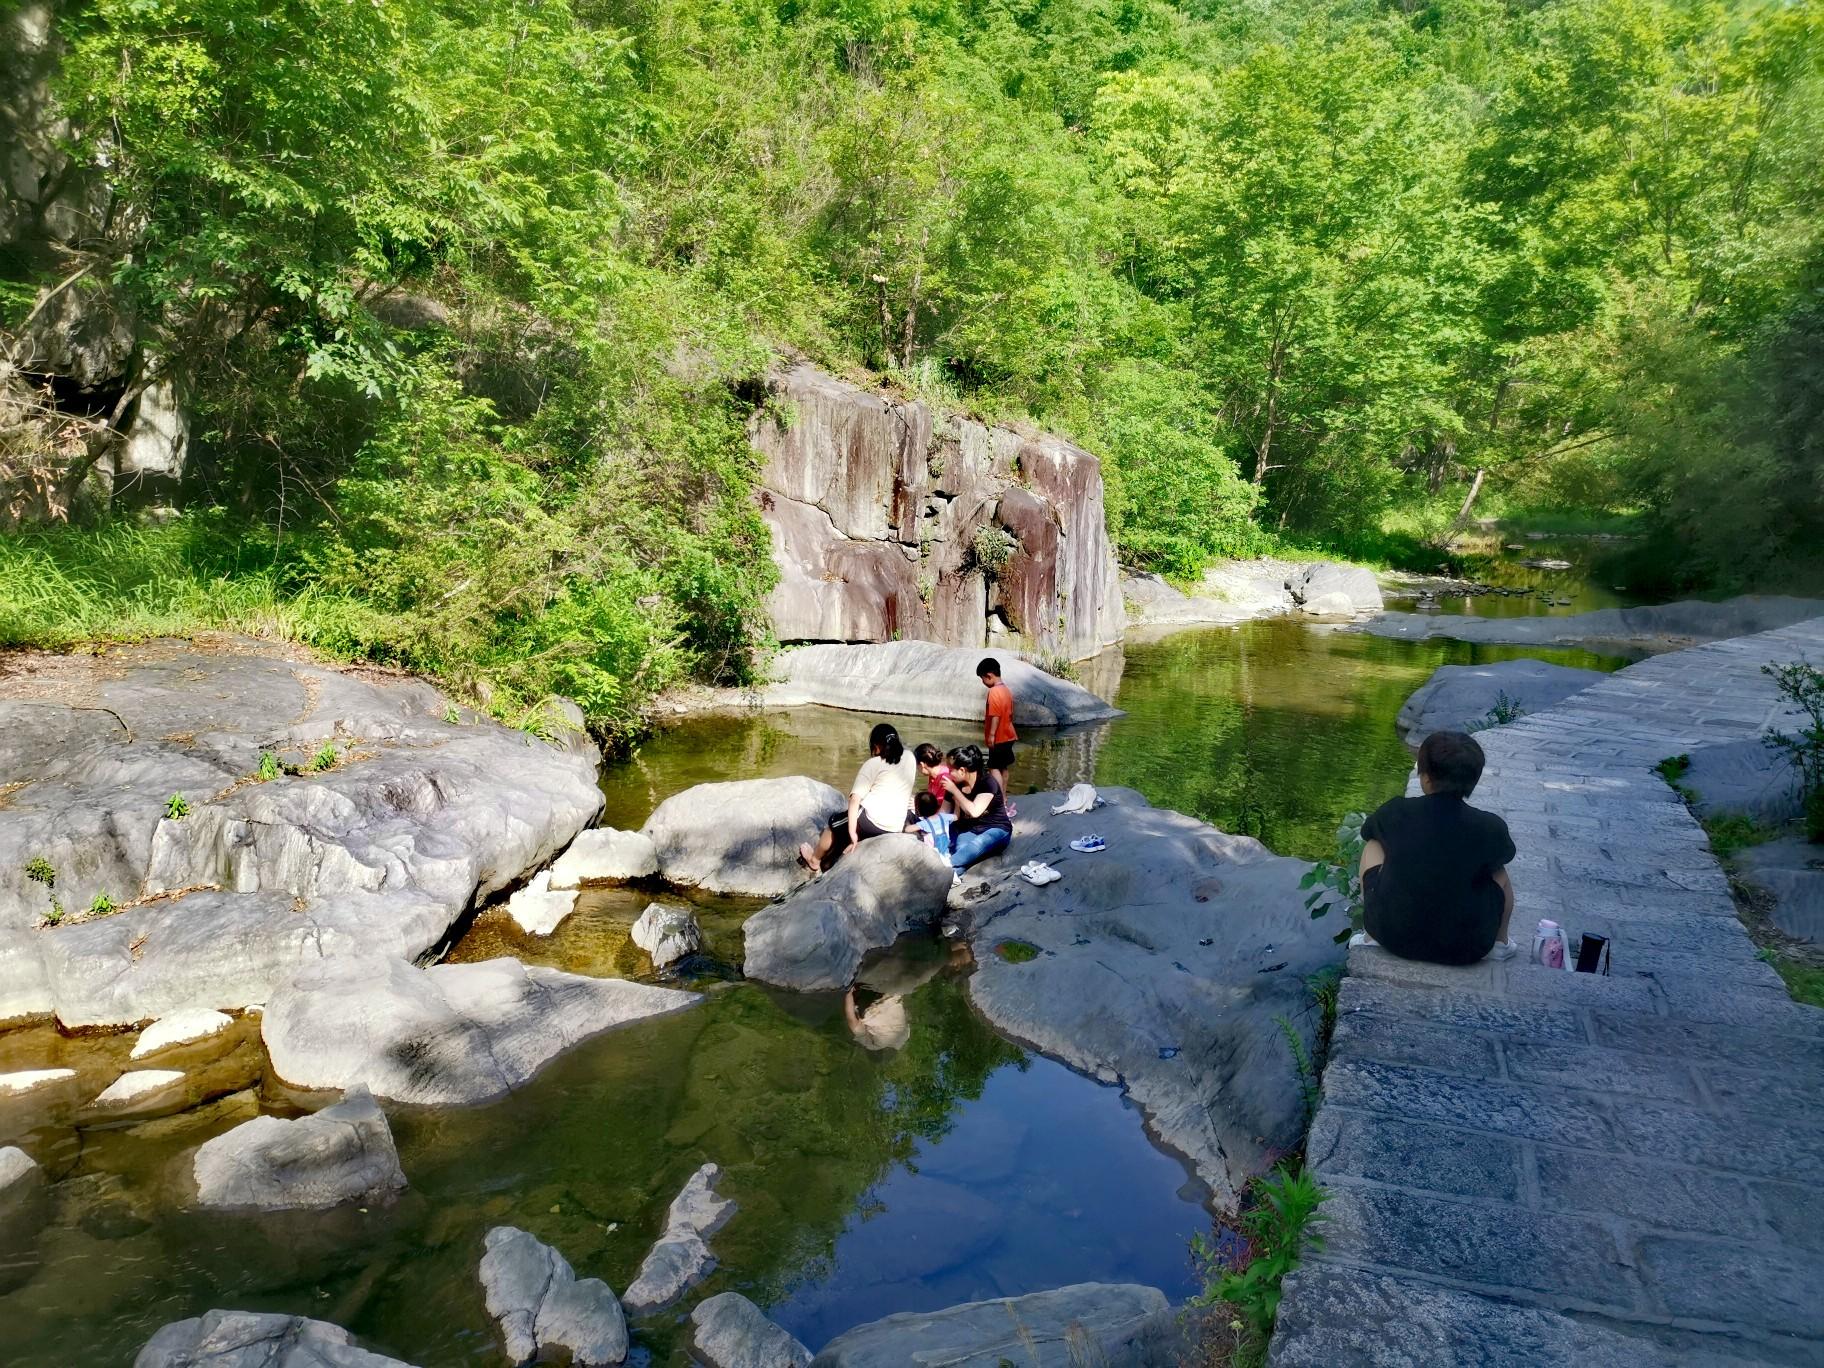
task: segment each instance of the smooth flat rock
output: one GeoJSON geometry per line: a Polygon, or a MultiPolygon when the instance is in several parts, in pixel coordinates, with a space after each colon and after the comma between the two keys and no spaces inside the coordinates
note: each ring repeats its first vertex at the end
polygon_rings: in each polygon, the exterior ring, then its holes
{"type": "Polygon", "coordinates": [[[1374,573],[1365,567],[1332,562],[1317,562],[1302,566],[1287,576],[1285,587],[1301,613],[1314,616],[1343,616],[1382,611],[1384,601],[1374,573]]]}
{"type": "Polygon", "coordinates": [[[701,1301],[690,1314],[696,1356],[710,1368],[808,1368],[813,1356],[803,1344],[769,1318],[752,1302],[737,1292],[725,1292],[701,1301]]]}
{"type": "Polygon", "coordinates": [[[77,1076],[75,1070],[67,1068],[16,1071],[0,1075],[0,1097],[21,1095],[73,1079],[77,1076]]]}
{"type": "Polygon", "coordinates": [[[1692,748],[1686,754],[1689,764],[1677,781],[1694,795],[1693,806],[1703,817],[1742,815],[1764,824],[1778,826],[1799,816],[1802,810],[1799,786],[1788,758],[1768,746],[1757,737],[1692,748]]]}
{"type": "Polygon", "coordinates": [[[695,994],[619,980],[594,979],[503,958],[478,963],[436,965],[423,970],[400,960],[340,957],[304,967],[276,992],[262,1017],[262,1034],[276,1075],[297,1088],[343,1089],[365,1083],[376,1097],[419,1104],[464,1104],[500,1096],[522,1085],[553,1057],[581,1041],[621,1024],[681,1010],[700,1000],[695,994]]]}
{"type": "Polygon", "coordinates": [[[623,1297],[627,1308],[641,1314],[654,1311],[672,1302],[714,1270],[717,1262],[706,1241],[735,1214],[737,1204],[716,1194],[714,1189],[722,1174],[718,1165],[706,1162],[686,1183],[668,1209],[666,1225],[623,1297]]]}
{"type": "Polygon", "coordinates": [[[201,1206],[269,1210],[327,1208],[353,1201],[372,1202],[389,1200],[407,1185],[385,1116],[365,1087],[352,1087],[341,1101],[314,1114],[293,1120],[261,1115],[207,1141],[196,1151],[191,1168],[201,1206]]]}
{"type": "Polygon", "coordinates": [[[642,829],[655,845],[661,878],[672,884],[718,892],[777,898],[797,886],[803,875],[797,858],[799,845],[816,839],[832,815],[845,807],[845,799],[834,787],[804,776],[700,784],[669,797],[653,812],[642,829]]]}
{"type": "Polygon", "coordinates": [[[1124,1083],[1163,1141],[1189,1156],[1222,1205],[1232,1206],[1248,1178],[1296,1143],[1305,1123],[1294,1062],[1276,1019],[1284,1017],[1308,1050],[1319,1020],[1304,979],[1341,958],[1338,914],[1313,921],[1297,884],[1310,866],[1176,812],[1151,807],[1133,790],[1102,789],[1107,805],[1086,815],[1050,815],[1063,793],[1023,795],[1010,854],[976,886],[965,883],[962,907],[978,967],[968,981],[972,1000],[995,1027],[1102,1081],[1124,1083]],[[1037,889],[1018,878],[1018,865],[1034,858],[1050,863],[1064,877],[1037,889]],[[1016,964],[995,952],[1010,939],[1038,947],[1038,957],[1016,964]],[[1069,840],[1089,833],[1101,834],[1109,847],[1097,855],[1074,852],[1069,840]]]}
{"type": "Polygon", "coordinates": [[[918,926],[928,926],[941,915],[954,878],[950,865],[937,852],[910,835],[890,834],[863,841],[846,853],[831,869],[784,898],[752,915],[744,925],[745,947],[744,973],[750,978],[802,991],[847,987],[867,952],[889,945],[901,934],[918,926]]]}
{"type": "Polygon", "coordinates": [[[40,1172],[38,1164],[26,1152],[15,1146],[0,1147],[0,1193],[6,1193],[17,1184],[40,1172]]]}
{"type": "Polygon", "coordinates": [[[0,1023],[9,1023],[52,1015],[54,1001],[41,950],[40,932],[22,927],[8,928],[0,927],[0,1023]]]}
{"type": "Polygon", "coordinates": [[[1004,680],[1014,694],[1016,727],[1067,726],[1119,717],[1122,712],[1080,685],[1044,672],[1009,650],[945,646],[923,641],[899,641],[862,645],[817,644],[782,652],[774,664],[778,682],[765,692],[766,701],[780,705],[816,704],[855,711],[973,720],[982,716],[985,692],[975,672],[980,661],[990,654],[1002,662],[1004,680]]]}
{"type": "Polygon", "coordinates": [[[995,1367],[1008,1362],[1040,1368],[1073,1368],[1084,1363],[1106,1364],[1111,1368],[1160,1361],[1150,1351],[1169,1303],[1159,1290],[1137,1285],[1084,1283],[1013,1298],[968,1303],[929,1313],[902,1313],[850,1330],[834,1340],[812,1359],[813,1368],[926,1368],[930,1365],[995,1367]]]}
{"type": "Polygon", "coordinates": [[[1460,615],[1387,612],[1365,621],[1359,629],[1375,635],[1414,640],[1442,637],[1482,643],[1620,645],[1662,650],[1785,627],[1824,616],[1824,600],[1750,595],[1718,602],[1690,601],[1644,607],[1600,610],[1571,615],[1489,618],[1460,615]]]}
{"type": "Polygon", "coordinates": [[[703,942],[700,928],[693,913],[687,909],[652,903],[647,906],[631,928],[631,940],[648,953],[655,968],[662,968],[700,949],[703,942]]]}
{"type": "Polygon", "coordinates": [[[540,871],[526,886],[510,895],[507,904],[507,913],[518,926],[529,934],[550,935],[574,910],[577,895],[574,890],[553,891],[549,885],[551,871],[540,871]]]}
{"type": "Polygon", "coordinates": [[[1500,705],[1524,715],[1542,711],[1607,677],[1604,672],[1561,666],[1540,661],[1522,659],[1485,664],[1440,666],[1404,703],[1395,722],[1407,745],[1417,747],[1430,733],[1441,730],[1467,730],[1497,724],[1490,714],[1500,705]]]}
{"type": "Polygon", "coordinates": [[[1771,893],[1775,903],[1769,915],[1778,927],[1789,935],[1811,941],[1824,941],[1824,845],[1814,844],[1795,836],[1748,847],[1736,854],[1735,863],[1741,880],[1771,893]]]}
{"type": "Polygon", "coordinates": [[[0,948],[0,1010],[53,1011],[64,1026],[132,1025],[187,1007],[233,1008],[262,999],[274,978],[303,958],[353,951],[416,956],[432,948],[472,902],[513,884],[563,850],[600,809],[596,751],[552,745],[483,719],[447,721],[448,703],[428,684],[376,680],[323,667],[272,644],[222,638],[208,645],[164,640],[114,648],[95,656],[24,656],[0,687],[0,773],[24,781],[0,811],[0,931],[30,930],[49,903],[46,889],[23,876],[28,861],[41,857],[57,871],[56,892],[66,909],[84,908],[101,891],[133,906],[113,917],[70,922],[0,948]],[[333,768],[258,780],[263,755],[301,769],[327,744],[336,748],[333,768]],[[173,793],[187,798],[187,817],[164,816],[173,793]]]}
{"type": "Polygon", "coordinates": [[[549,875],[549,887],[557,890],[578,888],[588,883],[627,882],[653,877],[658,873],[657,852],[650,837],[641,832],[597,828],[581,832],[552,866],[549,875]]]}
{"type": "Polygon", "coordinates": [[[183,1084],[186,1075],[181,1071],[149,1069],[131,1071],[121,1075],[90,1103],[90,1107],[100,1111],[134,1111],[157,1105],[183,1084]]]}
{"type": "Polygon", "coordinates": [[[411,1368],[406,1363],[361,1349],[346,1329],[299,1316],[229,1310],[212,1310],[200,1317],[168,1324],[155,1333],[134,1359],[134,1368],[411,1368]]]}
{"type": "Polygon", "coordinates": [[[175,1046],[196,1043],[231,1028],[234,1020],[225,1014],[208,1008],[188,1008],[155,1020],[141,1032],[130,1053],[130,1058],[139,1059],[175,1046]]]}
{"type": "Polygon", "coordinates": [[[611,1289],[599,1279],[579,1279],[563,1256],[525,1231],[506,1225],[488,1230],[479,1272],[488,1312],[499,1323],[508,1359],[515,1365],[526,1364],[553,1349],[567,1350],[573,1363],[580,1365],[612,1365],[624,1361],[629,1343],[624,1314],[611,1289]]]}

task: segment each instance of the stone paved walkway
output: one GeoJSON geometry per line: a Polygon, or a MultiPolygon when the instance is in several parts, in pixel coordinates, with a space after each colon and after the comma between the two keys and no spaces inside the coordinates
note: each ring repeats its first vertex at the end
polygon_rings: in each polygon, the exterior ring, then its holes
{"type": "Polygon", "coordinates": [[[1540,916],[1614,937],[1612,977],[1568,974],[1517,960],[1455,969],[1400,962],[1374,949],[1353,950],[1308,1158],[1332,1198],[1324,1207],[1327,1248],[1288,1281],[1270,1361],[1274,1368],[1308,1365],[1824,1364],[1824,1012],[1792,1002],[1772,969],[1756,957],[1702,831],[1651,767],[1666,756],[1759,732],[1774,710],[1775,692],[1759,666],[1805,656],[1824,667],[1824,620],[1678,652],[1635,665],[1548,711],[1483,735],[1490,766],[1474,801],[1506,816],[1517,842],[1515,937],[1526,945],[1540,916]]]}

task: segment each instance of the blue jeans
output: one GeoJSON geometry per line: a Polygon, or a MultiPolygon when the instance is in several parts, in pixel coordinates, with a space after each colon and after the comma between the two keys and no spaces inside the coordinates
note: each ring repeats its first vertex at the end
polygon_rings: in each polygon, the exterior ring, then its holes
{"type": "Polygon", "coordinates": [[[954,835],[951,862],[954,869],[962,870],[1005,848],[1010,842],[1011,832],[1004,828],[995,827],[976,830],[954,835]]]}

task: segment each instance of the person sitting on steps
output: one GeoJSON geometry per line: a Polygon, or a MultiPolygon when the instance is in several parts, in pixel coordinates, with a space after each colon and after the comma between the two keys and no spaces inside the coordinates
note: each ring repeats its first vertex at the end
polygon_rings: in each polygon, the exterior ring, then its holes
{"type": "Polygon", "coordinates": [[[1371,814],[1362,827],[1364,843],[1360,864],[1365,930],[1372,940],[1400,958],[1449,965],[1467,965],[1487,957],[1506,960],[1516,952],[1508,933],[1515,899],[1506,867],[1517,851],[1501,817],[1467,805],[1486,765],[1484,751],[1472,736],[1456,730],[1428,735],[1418,751],[1417,766],[1423,797],[1391,799],[1371,814]]]}
{"type": "Polygon", "coordinates": [[[870,755],[857,772],[845,811],[833,814],[816,842],[800,845],[799,860],[814,873],[821,872],[842,855],[851,844],[876,836],[904,831],[918,773],[913,754],[906,751],[895,727],[883,722],[873,727],[869,739],[870,755]]]}
{"type": "Polygon", "coordinates": [[[1003,848],[1011,841],[1012,825],[1002,786],[993,775],[979,746],[968,745],[949,752],[948,760],[952,773],[945,781],[946,792],[954,811],[951,864],[958,873],[1003,848]]]}

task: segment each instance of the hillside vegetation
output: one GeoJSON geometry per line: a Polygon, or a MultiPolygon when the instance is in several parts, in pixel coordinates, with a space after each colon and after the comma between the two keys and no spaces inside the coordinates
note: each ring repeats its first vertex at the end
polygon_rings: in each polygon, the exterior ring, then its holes
{"type": "Polygon", "coordinates": [[[752,380],[782,348],[946,403],[1053,426],[1105,458],[1115,535],[1129,563],[1187,576],[1213,557],[1289,544],[1397,556],[1390,514],[1419,542],[1447,530],[1474,481],[1488,503],[1640,514],[1634,573],[1681,588],[1799,585],[1824,531],[1824,22],[1817,1],[1549,0],[1546,4],[1061,0],[92,0],[63,10],[60,97],[80,159],[106,167],[117,209],[55,261],[0,258],[12,321],[73,272],[130,302],[151,368],[178,381],[193,425],[182,518],[147,530],[76,510],[75,527],[0,539],[0,639],[55,642],[120,631],[246,625],[437,673],[510,715],[552,688],[577,697],[605,733],[633,725],[647,696],[679,678],[741,679],[762,636],[768,541],[750,502],[752,380]],[[440,303],[447,326],[394,328],[401,291],[440,303]]]}

